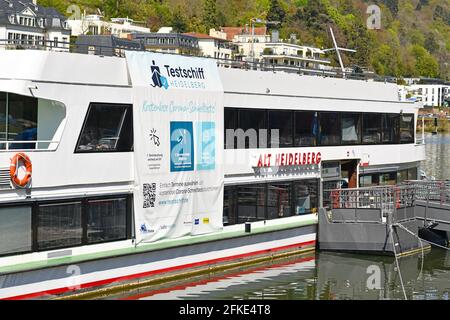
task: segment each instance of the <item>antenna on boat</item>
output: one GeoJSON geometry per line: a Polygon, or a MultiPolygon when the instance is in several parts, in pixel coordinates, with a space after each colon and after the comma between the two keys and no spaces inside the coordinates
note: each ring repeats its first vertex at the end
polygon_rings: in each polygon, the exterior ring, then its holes
{"type": "Polygon", "coordinates": [[[338,47],[334,34],[332,27],[330,27],[330,31],[332,38],[334,46],[334,48],[327,49],[323,50],[325,52],[335,50],[337,54],[339,61],[343,77],[345,77],[345,69],[340,52],[341,51],[353,52],[354,54],[356,51],[356,50],[338,47]]]}

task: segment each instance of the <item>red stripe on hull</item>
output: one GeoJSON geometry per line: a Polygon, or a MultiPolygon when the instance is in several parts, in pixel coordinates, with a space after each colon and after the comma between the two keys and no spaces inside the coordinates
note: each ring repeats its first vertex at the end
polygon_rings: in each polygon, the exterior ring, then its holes
{"type": "MultiPolygon", "coordinates": [[[[171,267],[155,270],[119,277],[111,278],[103,280],[86,283],[79,286],[79,289],[96,287],[120,281],[126,281],[158,274],[181,270],[221,262],[233,260],[257,255],[266,253],[279,251],[302,246],[314,245],[317,241],[313,240],[311,241],[262,250],[241,254],[220,258],[202,261],[171,267]]],[[[66,287],[37,292],[0,299],[1,300],[16,300],[37,298],[46,295],[56,295],[77,290],[70,289],[66,287]]]]}

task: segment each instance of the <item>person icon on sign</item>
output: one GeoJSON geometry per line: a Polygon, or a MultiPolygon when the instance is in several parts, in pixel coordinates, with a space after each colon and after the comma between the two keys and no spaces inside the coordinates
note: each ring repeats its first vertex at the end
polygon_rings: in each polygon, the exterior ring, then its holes
{"type": "Polygon", "coordinates": [[[161,73],[159,66],[156,65],[154,60],[152,60],[153,65],[151,67],[152,80],[153,82],[152,87],[164,87],[166,90],[168,87],[168,83],[166,77],[162,76],[161,73]]]}

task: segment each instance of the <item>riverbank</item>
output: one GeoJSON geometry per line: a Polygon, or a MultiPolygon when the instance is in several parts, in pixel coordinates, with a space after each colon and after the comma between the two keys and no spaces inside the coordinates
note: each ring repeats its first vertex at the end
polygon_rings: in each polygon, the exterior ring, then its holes
{"type": "MultiPolygon", "coordinates": [[[[442,119],[438,119],[438,123],[437,130],[439,132],[446,133],[450,133],[450,119],[444,119],[446,118],[442,119]]],[[[435,125],[434,118],[425,118],[424,121],[425,132],[433,132],[435,129],[435,125]]],[[[423,120],[419,119],[417,125],[417,132],[422,132],[422,121],[423,120]]]]}

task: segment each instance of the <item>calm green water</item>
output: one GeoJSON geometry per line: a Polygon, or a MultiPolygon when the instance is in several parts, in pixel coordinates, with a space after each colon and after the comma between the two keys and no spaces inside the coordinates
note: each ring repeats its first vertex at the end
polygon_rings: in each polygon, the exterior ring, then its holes
{"type": "MultiPolygon", "coordinates": [[[[404,299],[403,292],[400,283],[400,276],[393,257],[322,252],[317,252],[295,260],[288,260],[242,270],[233,274],[214,275],[163,287],[139,290],[122,294],[115,298],[140,299],[275,299],[292,300],[343,299],[404,299]]],[[[400,259],[400,271],[408,299],[422,300],[449,299],[450,285],[450,251],[434,248],[424,254],[424,259],[421,254],[400,259]]],[[[433,136],[429,133],[426,137],[427,158],[422,167],[426,173],[438,179],[450,179],[450,134],[433,136]]]]}

